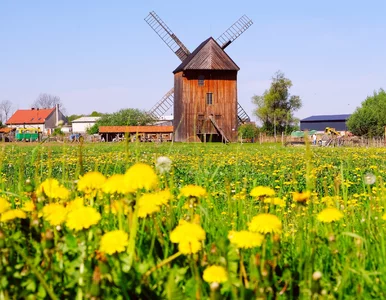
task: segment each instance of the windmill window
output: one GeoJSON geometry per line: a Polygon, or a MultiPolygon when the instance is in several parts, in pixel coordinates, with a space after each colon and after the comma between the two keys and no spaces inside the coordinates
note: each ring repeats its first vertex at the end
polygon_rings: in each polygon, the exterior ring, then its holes
{"type": "Polygon", "coordinates": [[[207,105],[212,105],[213,103],[213,93],[207,93],[206,96],[206,101],[207,105]]]}
{"type": "Polygon", "coordinates": [[[204,86],[204,82],[205,78],[204,75],[199,75],[198,78],[198,86],[204,86]]]}

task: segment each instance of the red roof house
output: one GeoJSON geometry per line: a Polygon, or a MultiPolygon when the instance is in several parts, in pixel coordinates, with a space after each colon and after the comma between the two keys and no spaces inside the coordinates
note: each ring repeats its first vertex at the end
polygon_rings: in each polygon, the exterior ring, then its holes
{"type": "Polygon", "coordinates": [[[34,108],[26,110],[17,110],[10,118],[5,124],[9,127],[15,128],[24,127],[31,127],[40,128],[42,132],[47,133],[51,133],[52,129],[56,128],[60,120],[61,121],[66,122],[66,118],[60,111],[58,106],[50,109],[44,109],[34,108]]]}

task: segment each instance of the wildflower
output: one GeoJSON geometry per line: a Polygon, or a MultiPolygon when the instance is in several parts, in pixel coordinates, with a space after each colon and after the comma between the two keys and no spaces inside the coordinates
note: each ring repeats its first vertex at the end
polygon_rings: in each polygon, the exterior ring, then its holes
{"type": "Polygon", "coordinates": [[[23,211],[19,209],[12,209],[14,210],[9,210],[1,214],[0,222],[6,222],[15,219],[19,218],[24,219],[27,217],[26,213],[23,211]]]}
{"type": "Polygon", "coordinates": [[[0,214],[6,211],[10,208],[10,203],[5,199],[0,197],[0,214]]]}
{"type": "Polygon", "coordinates": [[[125,232],[121,230],[113,230],[115,231],[108,232],[103,235],[101,239],[100,246],[100,251],[104,253],[112,255],[112,254],[117,253],[123,252],[128,244],[128,234],[125,232]]]}
{"type": "Polygon", "coordinates": [[[249,230],[253,232],[257,232],[265,234],[268,233],[281,233],[282,229],[282,224],[280,220],[277,216],[270,214],[264,213],[262,214],[258,214],[257,216],[253,217],[250,223],[249,224],[249,230]]]}
{"type": "Polygon", "coordinates": [[[150,166],[143,163],[137,163],[131,167],[127,170],[124,176],[125,184],[129,190],[129,191],[133,192],[139,189],[151,190],[155,188],[158,184],[158,178],[155,172],[150,166]]]}
{"type": "Polygon", "coordinates": [[[254,197],[258,198],[265,197],[271,197],[275,195],[275,191],[271,188],[263,186],[256,186],[258,187],[253,188],[251,192],[250,193],[251,196],[254,197]]]}
{"type": "Polygon", "coordinates": [[[326,223],[330,223],[334,221],[337,221],[343,218],[343,215],[338,209],[334,208],[327,208],[323,210],[317,215],[317,219],[322,222],[326,223]]]}
{"type": "Polygon", "coordinates": [[[222,283],[227,281],[228,280],[228,276],[226,271],[222,266],[218,266],[214,265],[209,267],[208,267],[204,270],[203,277],[204,281],[208,282],[209,283],[214,283],[214,282],[218,283],[222,283]]]}
{"type": "Polygon", "coordinates": [[[144,194],[138,201],[138,216],[141,218],[145,218],[145,217],[154,213],[160,211],[160,206],[159,206],[155,197],[153,194],[144,194]]]}
{"type": "Polygon", "coordinates": [[[59,225],[65,221],[67,216],[67,211],[65,207],[61,204],[55,203],[50,203],[52,204],[48,204],[43,207],[43,211],[44,219],[50,223],[50,225],[55,226],[59,225]]]}
{"type": "Polygon", "coordinates": [[[383,220],[386,220],[386,212],[382,217],[383,220]]]}
{"type": "Polygon", "coordinates": [[[75,210],[84,206],[84,202],[83,198],[78,197],[71,201],[66,204],[66,208],[67,212],[69,212],[75,210]]]}
{"type": "Polygon", "coordinates": [[[67,220],[66,224],[68,228],[73,229],[77,231],[84,229],[86,229],[98,223],[101,218],[101,217],[100,213],[96,211],[97,210],[91,207],[82,207],[77,209],[76,209],[68,213],[67,220]]]}
{"type": "Polygon", "coordinates": [[[115,200],[111,202],[110,206],[105,206],[105,211],[108,212],[111,210],[111,213],[115,215],[118,213],[122,213],[127,214],[129,211],[129,207],[125,204],[123,200],[115,200]]]}
{"type": "Polygon", "coordinates": [[[130,192],[131,192],[128,187],[125,183],[125,176],[122,174],[114,174],[106,180],[102,187],[103,192],[107,194],[115,194],[113,193],[122,194],[126,194],[130,192]]]}
{"type": "Polygon", "coordinates": [[[233,244],[238,248],[245,248],[245,249],[262,246],[261,245],[264,239],[264,236],[258,233],[251,232],[249,231],[243,230],[238,232],[236,231],[230,231],[228,235],[228,239],[230,240],[231,244],[233,244]]]}
{"type": "Polygon", "coordinates": [[[35,210],[36,208],[34,203],[32,202],[34,201],[26,201],[21,209],[26,212],[31,212],[35,210]]]}
{"type": "Polygon", "coordinates": [[[205,232],[200,225],[183,221],[180,221],[180,224],[171,232],[170,236],[170,240],[174,243],[179,243],[179,251],[185,254],[197,253],[201,249],[201,245],[200,241],[205,240],[205,232]]]}
{"type": "Polygon", "coordinates": [[[101,191],[102,187],[106,180],[105,176],[99,172],[93,171],[94,172],[89,172],[87,173],[79,179],[78,184],[78,191],[84,192],[87,195],[95,196],[96,192],[101,191]]]}
{"type": "Polygon", "coordinates": [[[147,194],[142,195],[140,199],[138,201],[139,209],[138,216],[142,218],[144,218],[148,215],[150,215],[156,212],[160,211],[160,206],[164,204],[167,204],[170,198],[171,198],[171,194],[169,190],[166,190],[155,193],[147,194]]]}
{"type": "Polygon", "coordinates": [[[57,180],[52,178],[48,178],[48,179],[41,183],[37,190],[37,194],[40,196],[45,196],[49,198],[56,199],[60,199],[64,200],[68,198],[69,196],[69,192],[64,186],[60,185],[58,181],[57,180]]]}
{"type": "Polygon", "coordinates": [[[376,180],[376,176],[374,174],[370,173],[366,173],[364,176],[364,183],[369,185],[374,184],[376,180]]]}
{"type": "Polygon", "coordinates": [[[168,157],[162,156],[157,158],[156,164],[155,166],[157,171],[161,174],[169,172],[171,169],[172,162],[168,157]]]}
{"type": "Polygon", "coordinates": [[[307,192],[294,192],[293,195],[293,200],[299,203],[304,203],[310,198],[311,194],[309,191],[305,191],[307,192]]]}
{"type": "Polygon", "coordinates": [[[273,198],[265,198],[264,201],[265,204],[271,204],[276,205],[282,207],[286,206],[286,202],[282,199],[277,197],[273,198]]]}
{"type": "Polygon", "coordinates": [[[188,185],[181,188],[180,192],[180,196],[198,198],[206,196],[206,190],[203,188],[199,186],[193,185],[188,185]]]}

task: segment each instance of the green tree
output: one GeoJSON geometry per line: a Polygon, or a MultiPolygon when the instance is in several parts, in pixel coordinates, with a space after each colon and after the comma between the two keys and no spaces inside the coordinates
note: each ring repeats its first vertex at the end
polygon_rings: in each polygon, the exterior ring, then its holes
{"type": "Polygon", "coordinates": [[[274,134],[275,130],[279,133],[283,132],[287,133],[292,131],[298,122],[298,120],[292,114],[300,108],[301,108],[302,104],[300,96],[290,95],[289,90],[292,86],[292,81],[285,77],[284,73],[278,71],[272,78],[271,87],[260,96],[255,95],[252,99],[252,102],[258,106],[254,113],[262,123],[262,127],[261,130],[270,134],[274,134]]]}
{"type": "Polygon", "coordinates": [[[259,132],[259,128],[253,123],[248,123],[240,126],[239,125],[238,131],[239,137],[241,137],[243,139],[251,139],[256,138],[259,132]]]}
{"type": "Polygon", "coordinates": [[[102,116],[105,114],[95,111],[94,111],[89,115],[92,117],[97,117],[102,116]]]}
{"type": "Polygon", "coordinates": [[[117,112],[110,114],[105,114],[95,123],[99,126],[121,126],[148,125],[154,123],[154,119],[145,112],[138,109],[133,109],[122,109],[117,112]]]}
{"type": "Polygon", "coordinates": [[[380,89],[379,92],[374,92],[373,96],[367,97],[365,101],[362,102],[362,106],[356,109],[356,110],[350,117],[347,122],[347,126],[349,131],[351,131],[354,135],[365,136],[383,136],[384,134],[386,123],[386,92],[382,89],[380,89]]]}

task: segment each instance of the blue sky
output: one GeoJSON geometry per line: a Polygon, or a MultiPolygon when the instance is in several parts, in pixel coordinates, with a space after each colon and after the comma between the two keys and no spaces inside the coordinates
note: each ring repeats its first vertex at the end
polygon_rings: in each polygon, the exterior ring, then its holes
{"type": "Polygon", "coordinates": [[[29,108],[38,95],[43,92],[60,96],[69,114],[86,114],[92,111],[111,112],[124,108],[150,109],[173,85],[173,71],[179,64],[179,60],[144,21],[149,11],[154,10],[192,52],[208,36],[216,38],[245,13],[255,24],[225,50],[241,69],[238,76],[238,100],[251,116],[254,107],[250,100],[253,95],[262,93],[270,86],[270,79],[277,70],[282,70],[293,83],[292,94],[301,96],[304,105],[295,115],[300,118],[320,114],[352,113],[368,95],[381,88],[386,88],[386,20],[384,16],[386,9],[386,0],[298,1],[159,1],[154,0],[132,1],[123,0],[107,1],[54,1],[0,0],[0,101],[7,99],[13,102],[15,109],[29,108]]]}

